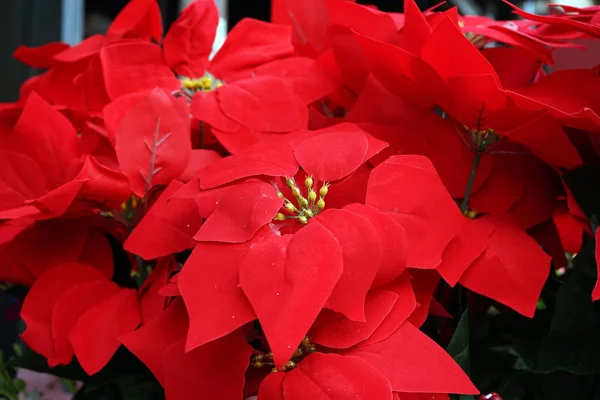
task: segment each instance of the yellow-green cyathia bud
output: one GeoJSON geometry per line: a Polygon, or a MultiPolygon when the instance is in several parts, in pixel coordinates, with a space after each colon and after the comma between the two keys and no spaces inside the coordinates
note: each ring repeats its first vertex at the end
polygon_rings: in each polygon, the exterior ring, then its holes
{"type": "Polygon", "coordinates": [[[305,180],[305,183],[306,187],[310,189],[311,188],[313,184],[313,180],[311,176],[307,176],[305,180]]]}
{"type": "Polygon", "coordinates": [[[318,208],[322,210],[325,208],[325,201],[323,199],[319,199],[317,203],[318,208]]]}
{"type": "Polygon", "coordinates": [[[326,196],[328,192],[328,188],[329,186],[328,184],[324,184],[320,189],[319,192],[320,196],[324,197],[326,196]]]}

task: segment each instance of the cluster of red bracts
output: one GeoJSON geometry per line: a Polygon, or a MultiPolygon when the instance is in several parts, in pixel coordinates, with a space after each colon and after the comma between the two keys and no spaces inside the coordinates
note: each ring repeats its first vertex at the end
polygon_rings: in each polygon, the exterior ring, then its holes
{"type": "Polygon", "coordinates": [[[531,317],[552,265],[565,266],[565,252],[577,253],[588,228],[585,218],[560,178],[560,173],[584,164],[578,145],[595,148],[584,157],[596,159],[600,129],[599,69],[559,71],[546,76],[543,66],[552,63],[552,51],[574,39],[600,37],[597,9],[563,9],[564,14],[541,17],[516,11],[527,20],[506,22],[459,16],[456,10],[421,12],[412,0],[405,0],[405,14],[392,14],[344,0],[284,0],[285,17],[272,24],[246,19],[233,28],[221,50],[209,60],[219,15],[212,0],[193,1],[164,36],[156,0],[131,0],[104,36],[92,36],[73,48],[60,43],[16,50],[16,59],[47,71],[24,84],[18,102],[0,106],[0,280],[31,287],[20,313],[27,326],[22,339],[53,366],[70,363],[74,356],[89,375],[101,371],[122,344],[144,362],[163,386],[168,400],[207,398],[276,400],[305,398],[362,399],[448,399],[447,393],[475,394],[479,392],[445,350],[419,330],[429,314],[448,315],[433,296],[440,281],[463,287],[531,317]],[[113,281],[114,270],[126,268],[133,277],[150,274],[142,284],[122,287],[113,281]],[[126,250],[131,265],[113,265],[114,246],[126,250]],[[182,266],[176,256],[192,252],[182,266]]]}

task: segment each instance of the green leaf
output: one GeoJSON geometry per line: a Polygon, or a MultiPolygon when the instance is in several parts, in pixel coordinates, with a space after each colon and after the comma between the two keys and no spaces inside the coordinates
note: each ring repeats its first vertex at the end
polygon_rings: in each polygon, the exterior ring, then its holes
{"type": "Polygon", "coordinates": [[[455,360],[468,375],[470,372],[470,342],[469,325],[468,310],[465,310],[462,315],[453,336],[448,345],[446,350],[455,360]]]}

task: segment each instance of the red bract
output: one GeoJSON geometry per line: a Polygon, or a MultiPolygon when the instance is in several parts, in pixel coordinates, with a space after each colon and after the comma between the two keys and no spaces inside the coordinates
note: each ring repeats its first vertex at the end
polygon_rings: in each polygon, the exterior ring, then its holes
{"type": "Polygon", "coordinates": [[[334,354],[327,354],[315,353],[308,356],[296,369],[288,373],[277,373],[269,375],[261,385],[258,395],[262,398],[277,400],[293,399],[300,395],[317,398],[325,393],[331,398],[350,398],[354,397],[363,398],[392,399],[392,390],[389,383],[382,374],[365,361],[355,357],[345,357],[334,354]],[[367,382],[366,385],[360,382],[367,382]]]}
{"type": "Polygon", "coordinates": [[[290,358],[331,294],[342,274],[343,264],[342,251],[334,236],[319,224],[311,224],[296,234],[266,239],[249,251],[240,266],[239,285],[252,305],[262,326],[273,353],[276,366],[283,367],[290,358]],[[310,244],[314,241],[320,245],[316,252],[310,244]]]}
{"type": "MultiPolygon", "coordinates": [[[[113,275],[113,263],[111,247],[100,224],[95,225],[93,221],[82,219],[56,219],[32,224],[30,220],[23,225],[16,225],[20,229],[0,247],[0,255],[3,261],[0,270],[0,280],[30,286],[47,270],[58,264],[78,262],[85,263],[99,271],[109,280],[113,275]],[[28,250],[33,247],[37,249],[33,252],[28,250]]],[[[1,227],[3,232],[12,228],[5,222],[1,227]]]]}
{"type": "Polygon", "coordinates": [[[219,19],[218,10],[213,0],[197,0],[190,4],[170,28],[163,42],[164,49],[163,53],[166,62],[177,75],[195,77],[203,76],[206,69],[214,40],[219,19]]]}
{"type": "Polygon", "coordinates": [[[185,250],[194,246],[193,236],[198,230],[201,224],[201,220],[196,206],[193,200],[169,199],[183,184],[173,180],[170,185],[162,192],[160,196],[130,234],[123,246],[127,251],[140,256],[144,259],[149,260],[185,250]]]}
{"type": "Polygon", "coordinates": [[[372,171],[367,194],[367,203],[385,211],[390,211],[392,216],[406,228],[409,244],[414,249],[409,254],[408,266],[416,268],[433,269],[440,265],[442,252],[460,230],[463,222],[461,214],[444,187],[430,161],[423,157],[417,156],[396,156],[390,158],[372,171]],[[438,227],[435,232],[429,231],[429,226],[434,223],[438,227]]]}
{"type": "Polygon", "coordinates": [[[139,322],[139,315],[137,299],[135,291],[120,289],[97,270],[86,265],[73,263],[58,265],[47,270],[35,283],[24,302],[21,315],[28,327],[21,337],[30,347],[47,358],[50,365],[69,364],[74,353],[86,372],[91,375],[100,370],[110,359],[119,346],[119,336],[135,329],[139,322]]]}
{"type": "Polygon", "coordinates": [[[131,0],[128,4],[119,14],[112,23],[107,32],[107,37],[132,38],[151,38],[160,43],[162,36],[162,22],[160,8],[156,1],[152,0],[131,0]]]}
{"type": "Polygon", "coordinates": [[[121,167],[124,173],[128,178],[133,192],[142,198],[156,185],[166,184],[183,173],[187,165],[191,150],[191,143],[189,137],[189,120],[186,115],[186,108],[182,101],[171,97],[160,89],[155,89],[131,109],[118,125],[115,141],[115,150],[121,167]]]}

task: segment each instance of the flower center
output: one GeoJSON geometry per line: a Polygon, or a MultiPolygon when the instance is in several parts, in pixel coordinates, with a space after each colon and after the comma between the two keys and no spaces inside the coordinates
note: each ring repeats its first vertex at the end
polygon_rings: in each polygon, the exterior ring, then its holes
{"type": "Polygon", "coordinates": [[[283,221],[287,219],[298,219],[301,224],[306,225],[309,219],[319,214],[324,209],[325,205],[324,199],[328,192],[329,183],[323,183],[319,190],[318,194],[313,188],[314,182],[311,176],[307,176],[304,182],[306,189],[307,197],[304,196],[302,191],[293,178],[286,178],[286,184],[291,191],[296,201],[296,204],[285,197],[283,193],[274,185],[279,197],[284,199],[283,208],[282,212],[277,213],[274,219],[277,221],[283,221]]]}
{"type": "Polygon", "coordinates": [[[472,129],[465,125],[463,126],[464,131],[471,142],[473,150],[477,152],[484,152],[488,146],[494,143],[499,140],[499,136],[494,129],[490,128],[483,130],[472,129]]]}
{"type": "Polygon", "coordinates": [[[208,74],[200,78],[193,78],[185,77],[181,79],[182,88],[194,92],[202,91],[203,92],[208,92],[217,89],[223,85],[223,81],[219,80],[208,74]]]}
{"type": "Polygon", "coordinates": [[[293,354],[291,358],[282,369],[277,369],[275,366],[272,353],[270,352],[266,354],[256,354],[252,356],[250,365],[251,365],[257,368],[261,368],[267,366],[272,367],[271,372],[288,372],[295,368],[302,360],[312,353],[316,351],[315,345],[310,342],[310,338],[306,335],[303,339],[300,345],[293,354]]]}

